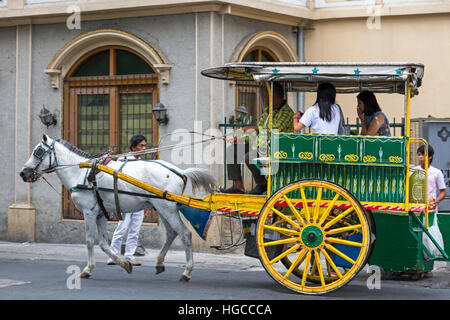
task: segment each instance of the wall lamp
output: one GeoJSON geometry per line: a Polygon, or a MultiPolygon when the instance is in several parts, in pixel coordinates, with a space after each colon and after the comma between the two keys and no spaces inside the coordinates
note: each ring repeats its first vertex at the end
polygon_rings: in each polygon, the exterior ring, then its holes
{"type": "Polygon", "coordinates": [[[51,113],[48,109],[45,108],[45,105],[42,106],[44,107],[40,110],[39,117],[41,121],[47,128],[52,125],[56,125],[57,123],[57,121],[55,115],[51,113]]]}
{"type": "Polygon", "coordinates": [[[242,106],[239,106],[235,109],[236,119],[234,115],[231,116],[229,120],[230,124],[244,124],[248,113],[247,114],[247,110],[245,106],[241,105],[242,106]]]}
{"type": "Polygon", "coordinates": [[[245,106],[241,105],[236,108],[236,120],[241,123],[244,122],[245,119],[247,115],[247,110],[245,106]]]}
{"type": "Polygon", "coordinates": [[[167,124],[169,119],[168,118],[167,114],[167,110],[165,106],[161,103],[157,103],[153,109],[152,108],[152,112],[156,120],[161,124],[167,124]]]}

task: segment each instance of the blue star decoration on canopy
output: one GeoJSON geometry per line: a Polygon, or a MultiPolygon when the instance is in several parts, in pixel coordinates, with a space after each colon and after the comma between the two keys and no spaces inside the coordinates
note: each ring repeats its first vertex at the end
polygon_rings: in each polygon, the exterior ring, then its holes
{"type": "Polygon", "coordinates": [[[402,72],[403,71],[399,68],[395,70],[397,74],[401,74],[402,72]]]}
{"type": "Polygon", "coordinates": [[[358,68],[355,70],[354,71],[355,75],[359,75],[361,72],[362,71],[358,68]]]}
{"type": "Polygon", "coordinates": [[[315,67],[316,68],[312,69],[313,74],[317,74],[319,70],[315,67]]]}
{"type": "Polygon", "coordinates": [[[276,74],[280,71],[279,70],[275,68],[275,69],[272,70],[273,73],[276,74]]]}

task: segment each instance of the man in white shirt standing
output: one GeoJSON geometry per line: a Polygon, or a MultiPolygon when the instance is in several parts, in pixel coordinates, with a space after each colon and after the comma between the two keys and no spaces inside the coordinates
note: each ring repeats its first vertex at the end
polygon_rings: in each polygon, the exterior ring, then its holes
{"type": "MultiPolygon", "coordinates": [[[[134,266],[139,266],[142,264],[133,258],[137,247],[139,232],[143,221],[145,209],[137,212],[127,213],[123,214],[123,220],[119,221],[113,235],[110,247],[111,249],[116,255],[120,253],[121,249],[122,239],[127,231],[129,232],[126,241],[124,257],[134,266]]],[[[141,135],[135,135],[130,140],[130,149],[132,152],[145,150],[147,146],[147,142],[145,137],[141,135]]],[[[108,259],[107,264],[112,265],[116,264],[112,259],[108,259]]],[[[140,156],[134,155],[134,159],[139,159],[140,156]]]]}
{"type": "MultiPolygon", "coordinates": [[[[435,209],[437,214],[437,207],[439,203],[445,198],[446,194],[446,187],[444,177],[442,171],[432,166],[431,165],[433,159],[434,153],[433,149],[429,144],[428,149],[428,199],[431,200],[431,205],[433,209],[435,209]]],[[[418,147],[417,153],[420,166],[423,170],[425,165],[424,146],[418,147]]]]}
{"type": "MultiPolygon", "coordinates": [[[[437,225],[438,204],[445,198],[446,194],[446,187],[444,177],[442,171],[432,166],[431,165],[433,159],[434,153],[433,149],[429,144],[428,149],[428,198],[431,202],[430,205],[435,211],[435,215],[433,223],[429,230],[430,232],[438,243],[443,241],[438,241],[437,238],[442,239],[442,235],[437,225]],[[435,228],[432,233],[431,229],[435,228]]],[[[420,166],[416,167],[412,169],[424,169],[425,165],[425,153],[424,146],[418,147],[417,153],[420,166]]],[[[430,271],[423,274],[425,278],[432,278],[432,272],[430,271]]],[[[443,248],[443,245],[440,246],[443,248]]],[[[427,237],[426,235],[423,237],[427,237]]]]}

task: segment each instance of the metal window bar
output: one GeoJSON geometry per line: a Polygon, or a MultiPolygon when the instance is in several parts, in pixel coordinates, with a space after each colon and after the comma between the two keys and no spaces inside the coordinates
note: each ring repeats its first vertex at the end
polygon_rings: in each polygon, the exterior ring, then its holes
{"type": "MultiPolygon", "coordinates": [[[[154,133],[152,110],[158,86],[158,78],[157,74],[147,75],[106,76],[74,77],[64,79],[63,103],[65,108],[63,125],[64,139],[90,154],[96,156],[107,151],[110,147],[115,152],[128,151],[129,139],[136,134],[142,134],[147,137],[148,148],[153,147],[154,133]]],[[[70,199],[70,193],[63,188],[62,199],[62,215],[64,219],[83,219],[82,214],[76,210],[70,199]]],[[[145,213],[144,222],[158,223],[158,215],[153,209],[145,213]]],[[[153,154],[149,159],[156,158],[153,154]]]]}

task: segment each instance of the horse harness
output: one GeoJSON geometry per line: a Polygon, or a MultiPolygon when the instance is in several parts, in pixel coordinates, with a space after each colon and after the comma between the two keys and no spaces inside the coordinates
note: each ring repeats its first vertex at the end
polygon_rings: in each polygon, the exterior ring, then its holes
{"type": "MultiPolygon", "coordinates": [[[[101,197],[99,191],[114,192],[114,197],[116,209],[116,214],[119,220],[123,220],[122,212],[120,207],[119,194],[122,194],[134,196],[140,196],[150,198],[165,199],[165,195],[167,191],[164,192],[162,197],[154,195],[118,190],[118,172],[121,172],[124,166],[130,161],[136,161],[140,159],[120,159],[117,161],[125,161],[119,169],[113,171],[113,189],[98,187],[97,184],[96,176],[100,171],[97,167],[98,165],[102,165],[106,166],[113,159],[108,156],[97,161],[97,159],[92,160],[91,164],[91,168],[87,173],[84,184],[79,184],[75,187],[70,189],[71,192],[81,190],[92,190],[95,198],[100,208],[107,220],[111,220],[109,215],[104,205],[101,197]],[[92,184],[92,188],[86,185],[86,180],[92,184]]],[[[183,193],[187,183],[187,177],[178,171],[159,162],[150,160],[162,166],[176,174],[182,179],[184,184],[183,189],[183,193]]]]}
{"type": "Polygon", "coordinates": [[[58,168],[58,163],[55,152],[55,141],[54,139],[50,145],[43,141],[41,141],[41,144],[45,145],[48,149],[43,148],[40,144],[33,152],[33,155],[39,160],[33,171],[32,179],[35,180],[37,179],[39,175],[36,170],[41,164],[47,153],[49,154],[49,165],[47,169],[43,170],[43,172],[48,173],[50,173],[54,171],[57,166],[58,168]],[[54,159],[54,166],[52,166],[52,155],[54,159]]]}

